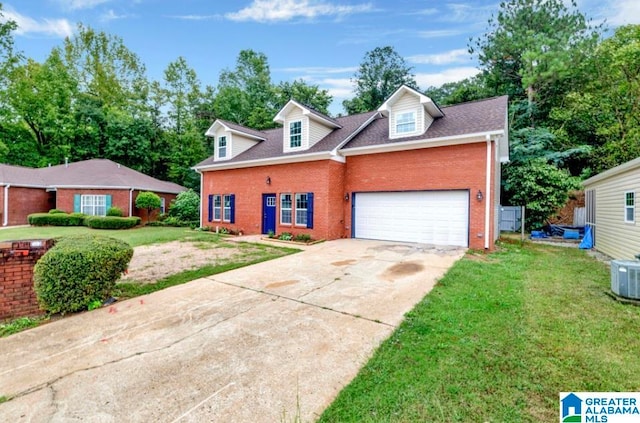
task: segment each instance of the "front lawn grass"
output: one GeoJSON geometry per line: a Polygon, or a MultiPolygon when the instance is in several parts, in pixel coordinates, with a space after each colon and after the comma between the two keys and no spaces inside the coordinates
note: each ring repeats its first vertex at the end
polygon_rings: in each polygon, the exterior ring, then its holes
{"type": "Polygon", "coordinates": [[[28,227],[4,229],[0,230],[0,241],[31,239],[43,239],[56,238],[64,236],[83,234],[96,234],[113,237],[127,242],[133,247],[173,241],[177,240],[196,241],[209,241],[213,237],[217,239],[219,235],[206,232],[201,232],[182,227],[161,227],[157,226],[141,227],[124,230],[107,230],[91,229],[87,227],[63,227],[46,226],[42,227],[28,227]]]}
{"type": "Polygon", "coordinates": [[[529,243],[504,242],[498,252],[487,255],[470,254],[455,265],[436,286],[406,317],[405,321],[380,347],[359,374],[341,393],[321,417],[320,422],[529,422],[558,421],[559,391],[640,391],[640,362],[637,358],[640,347],[640,307],[618,303],[608,296],[610,281],[609,268],[580,250],[529,243]]]}

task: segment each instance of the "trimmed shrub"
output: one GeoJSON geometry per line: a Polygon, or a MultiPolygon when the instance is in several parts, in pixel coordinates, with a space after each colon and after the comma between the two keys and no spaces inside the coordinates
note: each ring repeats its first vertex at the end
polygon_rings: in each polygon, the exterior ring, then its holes
{"type": "Polygon", "coordinates": [[[191,189],[178,194],[176,198],[172,202],[169,210],[169,214],[174,217],[183,222],[199,221],[200,209],[200,198],[198,194],[191,189]]]}
{"type": "Polygon", "coordinates": [[[85,225],[91,228],[96,229],[129,229],[139,225],[141,220],[140,217],[135,216],[133,217],[120,217],[108,216],[104,217],[98,216],[91,216],[86,218],[85,219],[85,225]]]}
{"type": "Polygon", "coordinates": [[[121,208],[114,206],[113,206],[109,208],[106,213],[106,216],[119,217],[123,217],[123,212],[121,208]]]}
{"type": "Polygon", "coordinates": [[[47,213],[52,214],[59,214],[63,213],[66,214],[66,212],[58,209],[52,209],[47,213]]]}
{"type": "Polygon", "coordinates": [[[41,309],[51,313],[62,313],[86,310],[91,302],[102,301],[110,297],[117,281],[126,269],[133,255],[133,248],[126,242],[109,237],[92,235],[80,235],[60,238],[54,247],[47,251],[36,264],[34,270],[34,287],[41,309]]]}
{"type": "Polygon", "coordinates": [[[28,215],[28,224],[35,226],[83,226],[85,215],[80,213],[67,214],[63,212],[64,213],[36,213],[28,215]]]}

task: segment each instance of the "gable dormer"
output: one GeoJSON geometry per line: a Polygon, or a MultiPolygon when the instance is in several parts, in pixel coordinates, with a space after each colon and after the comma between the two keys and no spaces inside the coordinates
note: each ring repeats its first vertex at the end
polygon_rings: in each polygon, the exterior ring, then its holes
{"type": "Polygon", "coordinates": [[[273,120],[283,126],[283,152],[289,152],[304,151],[309,149],[319,141],[325,137],[335,129],[341,128],[341,125],[333,119],[327,116],[299,103],[294,100],[290,100],[278,113],[273,120]]]}
{"type": "Polygon", "coordinates": [[[381,105],[378,111],[388,118],[389,126],[389,138],[393,139],[416,136],[424,134],[431,124],[436,118],[443,117],[444,114],[437,104],[428,97],[413,89],[405,85],[396,90],[394,94],[381,105]]]}
{"type": "Polygon", "coordinates": [[[214,161],[222,161],[232,159],[262,141],[266,140],[266,136],[261,132],[235,124],[218,119],[213,124],[206,132],[205,135],[214,139],[214,161]]]}

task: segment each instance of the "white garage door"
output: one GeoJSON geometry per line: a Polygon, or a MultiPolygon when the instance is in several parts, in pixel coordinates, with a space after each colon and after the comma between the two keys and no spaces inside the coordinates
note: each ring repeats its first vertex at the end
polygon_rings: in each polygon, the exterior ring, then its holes
{"type": "Polygon", "coordinates": [[[411,192],[355,193],[354,225],[356,238],[411,242],[453,246],[468,246],[468,224],[469,196],[467,191],[421,191],[411,192]]]}

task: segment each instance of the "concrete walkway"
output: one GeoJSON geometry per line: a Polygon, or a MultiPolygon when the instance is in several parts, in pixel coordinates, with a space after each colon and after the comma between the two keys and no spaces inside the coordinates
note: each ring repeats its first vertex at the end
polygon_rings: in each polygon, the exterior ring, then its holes
{"type": "Polygon", "coordinates": [[[405,315],[433,286],[437,279],[463,254],[464,250],[359,240],[340,240],[314,245],[294,255],[209,277],[61,320],[0,340],[0,395],[14,398],[0,405],[1,420],[15,422],[60,422],[75,421],[112,422],[272,422],[316,419],[341,390],[352,379],[382,340],[389,336],[405,315]]]}

